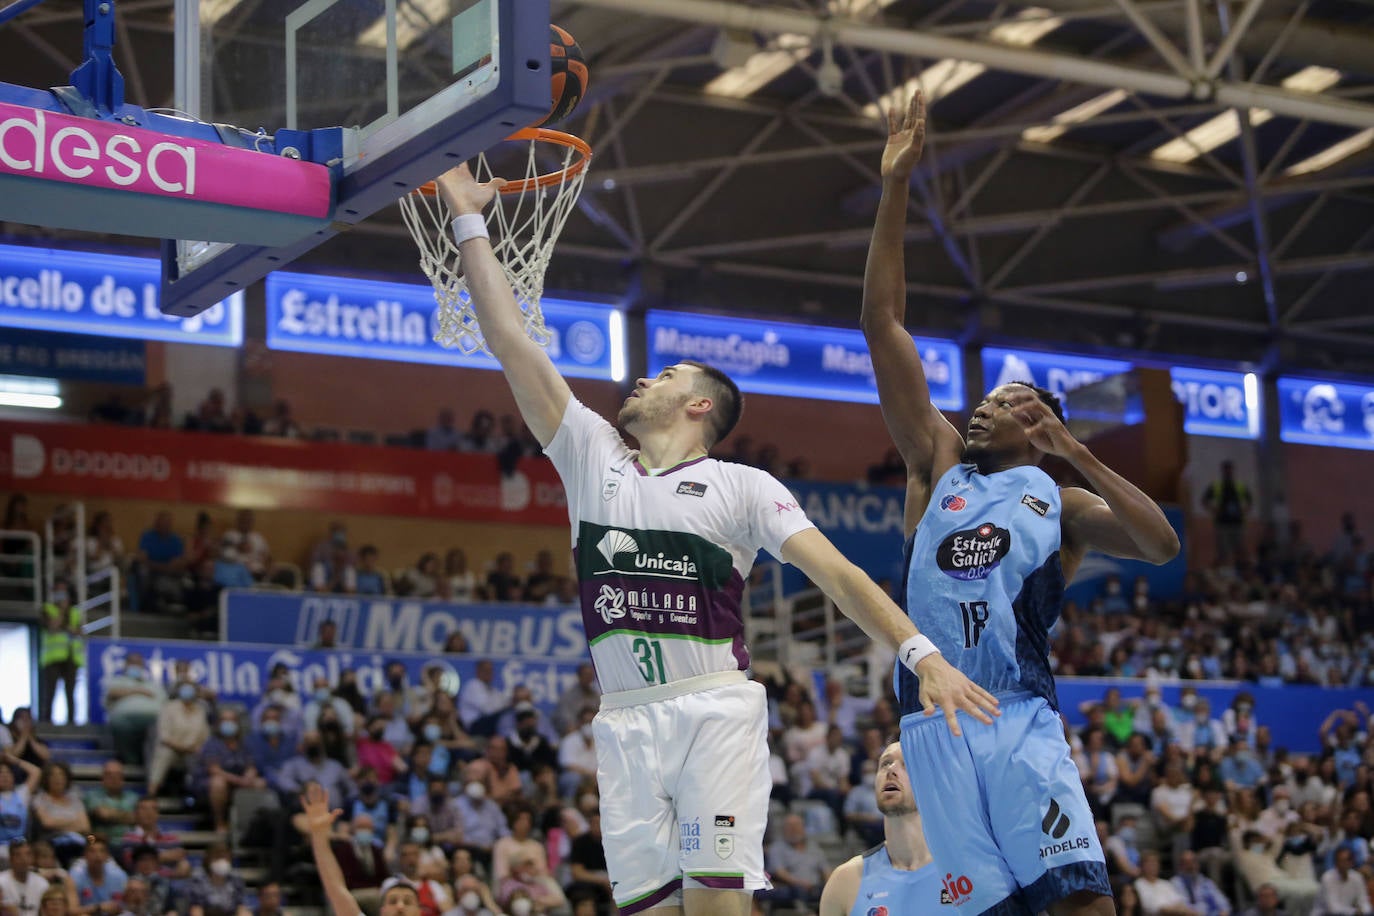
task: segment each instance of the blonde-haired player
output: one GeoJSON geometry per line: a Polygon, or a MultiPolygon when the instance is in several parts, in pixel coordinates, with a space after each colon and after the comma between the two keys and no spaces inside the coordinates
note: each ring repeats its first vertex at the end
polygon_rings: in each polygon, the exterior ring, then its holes
{"type": "Polygon", "coordinates": [[[893,742],[879,757],[874,783],[877,806],[884,819],[884,842],[836,868],[823,888],[818,916],[868,916],[881,913],[885,916],[900,916],[931,913],[942,903],[943,885],[938,871],[933,865],[899,743],[893,742]]]}

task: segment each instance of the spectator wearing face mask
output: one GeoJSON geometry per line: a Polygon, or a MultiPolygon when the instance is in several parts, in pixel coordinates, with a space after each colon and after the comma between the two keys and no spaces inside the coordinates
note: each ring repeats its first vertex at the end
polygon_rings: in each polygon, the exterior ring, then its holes
{"type": "Polygon", "coordinates": [[[173,767],[188,768],[201,748],[210,736],[206,707],[200,700],[198,687],[188,680],[181,680],[175,686],[175,700],[167,702],[160,711],[157,722],[157,744],[152,755],[148,784],[148,794],[153,797],[157,796],[168,773],[173,767]]]}
{"type": "Polygon", "coordinates": [[[346,809],[356,794],[356,787],[348,772],[338,761],[326,756],[320,736],[317,732],[308,732],[303,735],[300,746],[300,754],[288,760],[278,772],[275,789],[291,797],[300,796],[310,782],[320,783],[327,794],[330,809],[346,809]]]}
{"type": "Polygon", "coordinates": [[[283,710],[276,706],[269,706],[263,713],[257,730],[248,736],[248,750],[256,771],[270,785],[275,785],[277,775],[282,766],[296,754],[296,743],[284,727],[283,710]]]}
{"type": "Polygon", "coordinates": [[[264,788],[266,781],[260,777],[248,748],[241,736],[241,724],[236,713],[223,708],[219,713],[215,735],[207,739],[198,756],[193,782],[193,791],[199,798],[208,795],[217,833],[228,830],[227,813],[233,793],[240,788],[264,788]]]}
{"type": "Polygon", "coordinates": [[[395,781],[397,774],[405,771],[406,765],[397,750],[386,738],[387,721],[382,715],[374,715],[367,722],[366,728],[358,734],[355,740],[355,750],[358,767],[370,770],[374,775],[374,781],[384,787],[389,786],[395,781]]]}
{"type": "Polygon", "coordinates": [[[427,782],[427,792],[412,804],[412,814],[426,816],[430,832],[429,843],[451,846],[465,842],[465,824],[459,798],[450,797],[446,780],[440,777],[430,777],[427,782]]]}
{"type": "Polygon", "coordinates": [[[478,773],[467,773],[463,793],[455,802],[461,818],[462,846],[471,852],[475,860],[481,862],[484,867],[490,868],[493,848],[498,839],[509,834],[509,827],[502,809],[487,796],[485,786],[478,773]]]}
{"type": "Polygon", "coordinates": [[[357,775],[358,798],[354,799],[348,820],[356,826],[358,817],[365,815],[369,818],[376,836],[386,839],[391,822],[390,810],[387,800],[383,795],[375,773],[370,767],[360,766],[357,775]]]}
{"type": "Polygon", "coordinates": [[[345,734],[350,737],[354,734],[352,707],[342,698],[334,695],[330,687],[327,677],[320,675],[314,679],[312,697],[303,707],[303,728],[305,732],[318,731],[321,715],[326,708],[333,710],[345,734]]]}
{"type": "Polygon", "coordinates": [[[207,848],[203,869],[194,872],[187,888],[187,916],[233,916],[246,904],[246,890],[242,878],[234,873],[230,853],[227,847],[221,843],[214,843],[207,848]]]}
{"type": "Polygon", "coordinates": [[[152,681],[141,653],[131,652],[126,656],[124,666],[118,673],[110,675],[102,681],[102,702],[113,737],[115,756],[124,764],[139,765],[144,764],[144,747],[149,730],[157,720],[159,712],[166,701],[165,693],[152,681]]]}
{"type": "Polygon", "coordinates": [[[329,845],[337,860],[346,886],[365,911],[373,909],[380,900],[380,886],[389,875],[383,851],[382,843],[371,817],[364,813],[353,819],[351,832],[344,834],[336,833],[331,837],[329,845]]]}
{"type": "Polygon", "coordinates": [[[1187,752],[1212,757],[1227,746],[1226,731],[1222,723],[1211,716],[1211,705],[1205,697],[1198,697],[1193,705],[1190,717],[1181,724],[1178,730],[1179,744],[1187,752]]]}
{"type": "Polygon", "coordinates": [[[445,916],[493,916],[500,911],[488,888],[476,876],[466,875],[455,881],[455,908],[445,916]]]}

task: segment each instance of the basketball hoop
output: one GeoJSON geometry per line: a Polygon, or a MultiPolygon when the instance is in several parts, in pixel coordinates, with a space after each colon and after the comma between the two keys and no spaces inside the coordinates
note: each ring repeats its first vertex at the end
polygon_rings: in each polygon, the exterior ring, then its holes
{"type": "MultiPolygon", "coordinates": [[[[545,128],[524,128],[507,139],[513,142],[529,141],[525,178],[508,182],[492,204],[487,219],[491,242],[521,309],[525,333],[537,343],[545,347],[551,339],[540,308],[545,273],[556,242],[581,192],[592,151],[589,144],[573,135],[545,128]],[[557,171],[541,172],[537,161],[540,143],[559,148],[563,166],[557,171]]],[[[466,354],[487,349],[470,302],[459,251],[450,230],[453,215],[432,182],[400,199],[402,216],[420,251],[420,266],[433,284],[437,306],[434,340],[443,347],[457,349],[466,354]]],[[[493,173],[484,154],[478,157],[473,175],[480,183],[493,179],[493,173]]]]}

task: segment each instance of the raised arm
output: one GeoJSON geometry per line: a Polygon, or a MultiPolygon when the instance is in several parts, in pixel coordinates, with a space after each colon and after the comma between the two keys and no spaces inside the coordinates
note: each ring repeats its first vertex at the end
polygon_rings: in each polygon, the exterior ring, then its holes
{"type": "Polygon", "coordinates": [[[908,533],[914,529],[934,478],[956,463],[963,444],[957,432],[931,402],[927,380],[915,343],[905,327],[906,289],[904,250],[911,173],[920,160],[925,134],[925,101],[918,91],[901,121],[895,110],[888,112],[890,134],[881,163],[882,190],[866,265],[862,303],[861,324],[872,360],[883,414],[889,433],[907,465],[909,478],[908,533]],[[919,493],[911,494],[913,484],[919,493]]]}
{"type": "MultiPolygon", "coordinates": [[[[488,239],[483,234],[463,241],[459,245],[463,269],[472,303],[487,347],[500,363],[524,421],[542,446],[547,446],[557,432],[571,396],[570,389],[544,350],[526,335],[522,325],[520,308],[488,239]]],[[[436,183],[444,200],[461,223],[465,217],[479,217],[504,183],[500,178],[484,184],[477,183],[465,164],[441,176],[436,183]]]]}
{"type": "Polygon", "coordinates": [[[317,783],[309,783],[301,800],[305,823],[319,880],[333,912],[338,916],[362,916],[361,908],[347,887],[344,876],[330,845],[334,821],[343,813],[339,809],[330,810],[328,793],[317,783]]]}
{"type": "Polygon", "coordinates": [[[998,701],[952,666],[922,637],[929,650],[913,663],[910,659],[911,647],[919,634],[915,625],[865,573],[844,557],[824,535],[815,528],[807,528],[791,536],[782,546],[782,560],[795,566],[820,587],[846,617],[854,621],[872,639],[898,651],[900,661],[920,677],[921,698],[928,716],[940,707],[953,734],[960,735],[955,712],[964,711],[986,724],[992,724],[991,715],[998,715],[998,701]]]}

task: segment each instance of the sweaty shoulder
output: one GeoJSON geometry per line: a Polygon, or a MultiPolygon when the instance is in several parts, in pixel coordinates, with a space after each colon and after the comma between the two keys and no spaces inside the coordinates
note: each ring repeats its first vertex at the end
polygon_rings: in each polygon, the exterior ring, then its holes
{"type": "Polygon", "coordinates": [[[848,916],[857,898],[863,875],[863,856],[855,856],[834,869],[823,890],[820,903],[819,916],[848,916]]]}

